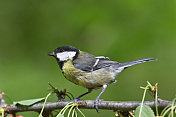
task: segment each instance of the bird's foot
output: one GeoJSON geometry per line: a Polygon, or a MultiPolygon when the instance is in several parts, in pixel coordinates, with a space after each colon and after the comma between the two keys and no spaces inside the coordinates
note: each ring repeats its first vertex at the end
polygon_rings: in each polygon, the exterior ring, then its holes
{"type": "Polygon", "coordinates": [[[94,102],[93,107],[97,110],[95,111],[99,112],[98,109],[98,103],[99,101],[103,101],[103,99],[96,99],[94,102]]]}
{"type": "Polygon", "coordinates": [[[78,100],[81,100],[79,98],[75,98],[74,101],[76,104],[78,100]]]}
{"type": "Polygon", "coordinates": [[[77,98],[75,98],[74,101],[76,103],[79,101],[83,101],[83,99],[77,98]]]}

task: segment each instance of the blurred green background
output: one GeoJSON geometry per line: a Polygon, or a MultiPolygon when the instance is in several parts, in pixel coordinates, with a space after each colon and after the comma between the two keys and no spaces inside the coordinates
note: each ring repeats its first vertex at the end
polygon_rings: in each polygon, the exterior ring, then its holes
{"type": "MultiPolygon", "coordinates": [[[[49,82],[60,89],[66,88],[69,92],[73,93],[75,97],[85,92],[87,90],[75,85],[64,78],[61,73],[55,59],[46,55],[46,53],[53,51],[57,47],[65,45],[72,45],[82,50],[93,54],[99,56],[103,55],[119,62],[124,62],[143,58],[152,57],[157,57],[159,61],[146,63],[134,66],[127,69],[117,77],[117,83],[110,85],[101,98],[105,100],[122,101],[140,101],[142,98],[143,91],[138,87],[146,85],[146,81],[150,81],[152,84],[159,83],[159,94],[162,99],[171,100],[175,97],[176,80],[175,76],[176,68],[176,0],[138,0],[134,1],[128,0],[123,1],[115,0],[88,0],[90,1],[82,0],[0,0],[0,91],[5,92],[13,101],[43,97],[47,95],[49,87],[47,83],[49,82]]],[[[86,116],[101,117],[114,116],[114,112],[106,110],[100,110],[99,114],[94,110],[83,110],[86,116]]],[[[94,100],[101,90],[97,90],[92,93],[82,98],[94,100]]],[[[23,113],[19,113],[26,117],[37,116],[37,113],[31,112],[27,112],[23,113]]],[[[52,101],[57,101],[54,95],[49,99],[52,101]]],[[[146,98],[152,100],[151,95],[146,98]]]]}

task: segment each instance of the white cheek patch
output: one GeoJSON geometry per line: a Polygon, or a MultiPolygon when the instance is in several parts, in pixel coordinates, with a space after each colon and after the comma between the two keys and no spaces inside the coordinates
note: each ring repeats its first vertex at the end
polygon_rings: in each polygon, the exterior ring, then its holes
{"type": "Polygon", "coordinates": [[[57,53],[57,58],[61,61],[66,61],[71,58],[73,58],[76,54],[76,52],[72,51],[68,52],[57,53]]]}

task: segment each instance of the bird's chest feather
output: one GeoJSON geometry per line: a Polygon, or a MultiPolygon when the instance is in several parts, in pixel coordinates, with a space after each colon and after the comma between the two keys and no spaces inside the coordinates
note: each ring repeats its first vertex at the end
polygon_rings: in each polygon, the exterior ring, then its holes
{"type": "Polygon", "coordinates": [[[81,71],[80,70],[75,68],[73,64],[71,59],[69,60],[66,62],[65,62],[63,67],[62,68],[63,73],[65,77],[65,78],[74,83],[77,84],[79,83],[79,80],[77,78],[81,73],[81,71]]]}
{"type": "Polygon", "coordinates": [[[111,83],[112,78],[111,78],[108,70],[106,69],[102,69],[90,72],[86,72],[75,68],[72,62],[72,60],[68,60],[70,61],[65,62],[62,69],[63,73],[65,77],[65,78],[74,83],[78,85],[82,86],[86,88],[96,88],[102,86],[102,85],[111,83]]]}

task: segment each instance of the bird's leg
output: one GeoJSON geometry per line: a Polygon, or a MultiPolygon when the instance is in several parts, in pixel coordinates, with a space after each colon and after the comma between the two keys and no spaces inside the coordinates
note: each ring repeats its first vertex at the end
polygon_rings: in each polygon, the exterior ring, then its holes
{"type": "Polygon", "coordinates": [[[101,88],[103,88],[101,92],[97,97],[96,100],[95,100],[93,105],[97,112],[98,112],[98,102],[100,97],[104,92],[107,88],[107,85],[103,85],[103,87],[101,88]]]}
{"type": "Polygon", "coordinates": [[[74,100],[75,104],[79,99],[87,94],[88,94],[93,90],[91,89],[87,89],[89,90],[85,93],[75,98],[74,100]]]}

